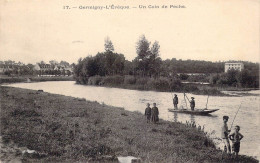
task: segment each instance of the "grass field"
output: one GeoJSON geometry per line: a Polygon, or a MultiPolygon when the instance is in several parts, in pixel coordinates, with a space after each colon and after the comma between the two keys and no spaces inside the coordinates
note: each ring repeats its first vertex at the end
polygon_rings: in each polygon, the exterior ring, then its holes
{"type": "MultiPolygon", "coordinates": [[[[71,162],[80,161],[84,162],[89,161],[112,162],[116,162],[118,156],[133,156],[141,158],[142,162],[210,162],[236,162],[226,155],[222,161],[221,157],[221,151],[216,149],[214,145],[204,132],[184,124],[171,122],[160,120],[159,124],[146,123],[146,120],[142,113],[125,111],[124,109],[87,101],[83,99],[23,89],[6,87],[0,86],[1,120],[1,136],[5,145],[11,144],[15,144],[20,148],[26,148],[37,151],[43,155],[33,157],[29,155],[24,155],[20,152],[17,152],[16,157],[21,157],[22,161],[29,162],[71,162]]],[[[239,156],[239,162],[259,162],[256,160],[247,156],[239,156]]],[[[0,159],[5,160],[5,156],[0,159]]]]}

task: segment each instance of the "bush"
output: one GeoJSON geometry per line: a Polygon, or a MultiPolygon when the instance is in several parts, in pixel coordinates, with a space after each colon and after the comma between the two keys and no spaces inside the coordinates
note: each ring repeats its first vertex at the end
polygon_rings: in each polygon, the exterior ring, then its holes
{"type": "Polygon", "coordinates": [[[195,92],[199,91],[198,87],[194,85],[184,85],[183,90],[186,92],[195,92]]]}
{"type": "Polygon", "coordinates": [[[139,85],[143,85],[147,84],[147,83],[149,79],[150,78],[139,78],[136,80],[136,84],[139,85]]]}
{"type": "Polygon", "coordinates": [[[129,76],[125,76],[124,81],[125,84],[135,84],[136,82],[136,78],[133,76],[127,75],[129,76]]]}
{"type": "Polygon", "coordinates": [[[100,85],[101,81],[102,81],[102,77],[98,75],[90,77],[89,77],[88,81],[88,85],[100,85]]]}
{"type": "Polygon", "coordinates": [[[190,82],[209,82],[208,77],[205,75],[192,75],[190,76],[189,76],[187,80],[190,82]]]}
{"type": "Polygon", "coordinates": [[[166,91],[170,89],[170,86],[167,78],[160,77],[159,79],[153,79],[149,80],[147,84],[148,86],[149,87],[154,88],[156,90],[166,91]]]}
{"type": "Polygon", "coordinates": [[[171,91],[177,91],[181,90],[181,85],[182,87],[181,81],[178,79],[170,79],[169,83],[171,91]]]}
{"type": "Polygon", "coordinates": [[[122,76],[117,75],[115,76],[106,76],[105,79],[104,77],[102,82],[107,85],[117,85],[125,83],[124,82],[124,77],[122,76]]]}

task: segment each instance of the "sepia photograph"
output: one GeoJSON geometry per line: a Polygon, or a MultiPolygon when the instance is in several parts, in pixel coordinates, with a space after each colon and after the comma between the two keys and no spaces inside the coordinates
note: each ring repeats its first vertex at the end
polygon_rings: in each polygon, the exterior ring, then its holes
{"type": "Polygon", "coordinates": [[[231,0],[227,1],[213,0],[163,0],[43,0],[0,0],[0,162],[7,163],[47,162],[122,163],[258,163],[260,158],[260,99],[259,80],[260,48],[260,0],[231,0]]]}

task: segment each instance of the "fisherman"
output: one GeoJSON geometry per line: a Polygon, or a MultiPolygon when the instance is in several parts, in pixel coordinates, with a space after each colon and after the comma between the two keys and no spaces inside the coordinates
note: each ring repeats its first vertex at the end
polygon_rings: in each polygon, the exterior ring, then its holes
{"type": "Polygon", "coordinates": [[[176,94],[174,94],[173,102],[174,106],[174,109],[178,109],[178,105],[177,107],[178,103],[178,98],[176,94]]]}
{"type": "Polygon", "coordinates": [[[157,116],[159,116],[159,112],[157,106],[156,108],[156,103],[153,103],[153,108],[151,110],[151,120],[154,124],[155,123],[159,121],[159,117],[157,116]]]}
{"type": "Polygon", "coordinates": [[[229,118],[228,116],[223,116],[223,123],[221,135],[224,146],[224,152],[231,153],[231,149],[230,144],[228,137],[229,132],[230,134],[230,130],[228,130],[228,128],[227,123],[229,118]]]}
{"type": "Polygon", "coordinates": [[[149,123],[151,118],[151,110],[150,105],[151,104],[147,103],[147,108],[145,110],[145,115],[147,118],[147,123],[149,123]]]}
{"type": "Polygon", "coordinates": [[[240,126],[235,126],[235,132],[229,135],[229,138],[232,142],[232,150],[235,155],[235,159],[236,157],[237,159],[238,155],[240,148],[240,141],[244,136],[239,132],[240,130],[240,126]]]}
{"type": "Polygon", "coordinates": [[[194,99],[196,98],[192,97],[191,96],[190,106],[192,111],[194,111],[195,105],[195,100],[194,99]]]}

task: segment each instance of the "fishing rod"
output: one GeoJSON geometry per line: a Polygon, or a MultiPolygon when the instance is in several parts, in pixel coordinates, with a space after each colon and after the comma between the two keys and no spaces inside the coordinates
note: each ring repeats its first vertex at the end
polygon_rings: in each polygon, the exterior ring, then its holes
{"type": "Polygon", "coordinates": [[[230,128],[231,129],[233,125],[233,123],[237,115],[239,110],[240,110],[242,104],[242,100],[241,103],[239,107],[233,120],[230,128]]]}

